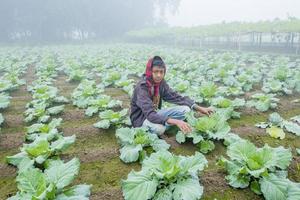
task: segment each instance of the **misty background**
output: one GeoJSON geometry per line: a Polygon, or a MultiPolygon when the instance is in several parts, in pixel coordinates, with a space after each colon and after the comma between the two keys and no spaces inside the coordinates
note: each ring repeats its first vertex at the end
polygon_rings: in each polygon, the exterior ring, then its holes
{"type": "Polygon", "coordinates": [[[224,21],[229,22],[236,21],[257,22],[261,20],[273,20],[277,18],[284,19],[289,17],[293,17],[300,18],[300,1],[296,0],[263,0],[265,1],[257,0],[211,0],[207,1],[203,0],[181,0],[176,15],[167,11],[166,16],[167,21],[170,26],[186,26],[207,25],[215,23],[220,23],[224,21]]]}
{"type": "MultiPolygon", "coordinates": [[[[257,0],[210,0],[208,1],[200,0],[80,0],[2,0],[0,4],[0,43],[5,44],[33,44],[76,42],[112,41],[149,42],[180,44],[197,45],[201,47],[208,41],[214,42],[227,41],[226,46],[241,46],[242,36],[245,42],[251,42],[252,46],[257,43],[261,46],[263,41],[270,42],[285,42],[284,46],[293,46],[292,51],[299,52],[299,48],[294,45],[296,41],[300,40],[300,29],[293,30],[294,25],[290,23],[289,27],[293,32],[284,30],[276,31],[271,26],[270,30],[260,30],[269,24],[260,24],[260,29],[253,29],[251,35],[245,28],[238,31],[231,31],[228,37],[228,32],[220,33],[216,38],[215,33],[212,39],[208,33],[204,39],[200,29],[197,34],[192,35],[193,31],[189,29],[185,29],[178,31],[171,28],[174,27],[193,27],[216,24],[229,24],[233,22],[243,23],[244,22],[251,22],[256,23],[262,21],[282,20],[297,19],[294,24],[299,22],[300,14],[300,1],[294,0],[267,0],[263,1],[257,0]],[[131,31],[148,29],[152,30],[144,34],[142,40],[138,37],[143,31],[136,34],[128,40],[127,33],[131,31]],[[168,28],[168,33],[159,33],[160,31],[168,28]],[[154,36],[145,40],[146,34],[154,36]],[[248,35],[243,35],[246,31],[248,35]],[[232,43],[228,45],[228,41],[232,43]],[[176,33],[176,35],[169,33],[176,33]]],[[[214,32],[218,32],[222,28],[214,27],[214,32]]],[[[234,28],[239,27],[236,23],[234,28]]]]}
{"type": "Polygon", "coordinates": [[[6,42],[19,40],[30,41],[54,41],[59,42],[74,39],[101,39],[114,38],[120,36],[129,30],[161,25],[165,25],[165,13],[174,13],[178,8],[180,0],[113,0],[21,0],[2,0],[0,4],[0,38],[1,42],[6,42]]]}

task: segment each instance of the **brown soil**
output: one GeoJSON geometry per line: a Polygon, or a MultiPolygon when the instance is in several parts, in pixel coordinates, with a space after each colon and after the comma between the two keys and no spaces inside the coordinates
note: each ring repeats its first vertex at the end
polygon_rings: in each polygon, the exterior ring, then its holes
{"type": "Polygon", "coordinates": [[[122,191],[118,188],[112,188],[99,192],[92,194],[90,198],[92,200],[120,200],[124,199],[122,195],[122,191]]]}
{"type": "Polygon", "coordinates": [[[22,132],[18,133],[12,134],[0,134],[0,150],[5,150],[14,149],[20,147],[24,142],[24,133],[22,132]]]}
{"type": "Polygon", "coordinates": [[[289,175],[289,179],[290,179],[295,182],[300,182],[300,156],[298,155],[296,156],[294,156],[291,164],[289,167],[288,173],[289,175]]]}
{"type": "Polygon", "coordinates": [[[5,121],[2,127],[7,128],[13,128],[25,126],[24,117],[23,118],[22,114],[17,115],[12,113],[6,114],[4,112],[5,117],[5,121]]]}
{"type": "Polygon", "coordinates": [[[204,193],[208,193],[219,192],[223,192],[228,189],[229,189],[230,186],[227,184],[225,179],[226,173],[220,170],[221,171],[208,171],[202,174],[200,178],[200,181],[201,183],[204,187],[204,193]]]}
{"type": "Polygon", "coordinates": [[[69,127],[63,127],[62,130],[65,136],[69,136],[75,134],[76,134],[76,138],[79,139],[94,136],[100,133],[100,130],[92,126],[92,122],[91,124],[80,124],[69,127]]]}
{"type": "Polygon", "coordinates": [[[258,128],[254,126],[244,125],[242,125],[242,126],[234,128],[231,129],[231,133],[232,132],[239,135],[241,137],[246,138],[246,137],[251,135],[252,136],[254,135],[259,136],[267,134],[265,133],[265,129],[258,128]]]}
{"type": "Polygon", "coordinates": [[[80,159],[81,163],[85,163],[98,161],[103,162],[112,158],[117,158],[119,155],[119,151],[118,147],[114,147],[112,148],[104,147],[106,148],[88,149],[82,149],[81,152],[64,156],[64,158],[69,159],[70,159],[76,156],[77,157],[80,159]]]}

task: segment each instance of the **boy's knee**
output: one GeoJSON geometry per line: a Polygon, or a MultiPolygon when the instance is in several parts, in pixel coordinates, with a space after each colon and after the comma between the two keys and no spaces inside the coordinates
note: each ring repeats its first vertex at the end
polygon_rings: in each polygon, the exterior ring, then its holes
{"type": "Polygon", "coordinates": [[[180,108],[181,112],[186,113],[191,111],[190,107],[186,106],[180,106],[180,108]]]}
{"type": "Polygon", "coordinates": [[[144,121],[143,126],[147,127],[151,133],[153,133],[159,135],[163,135],[166,129],[166,127],[164,125],[160,124],[156,124],[152,123],[147,120],[145,120],[145,123],[144,121]]]}
{"type": "Polygon", "coordinates": [[[183,105],[185,106],[179,106],[176,108],[176,112],[179,114],[185,115],[186,113],[191,111],[191,109],[187,106],[183,105]]]}
{"type": "Polygon", "coordinates": [[[157,134],[158,135],[163,135],[166,129],[166,127],[165,126],[160,124],[156,124],[153,128],[153,132],[157,134]]]}

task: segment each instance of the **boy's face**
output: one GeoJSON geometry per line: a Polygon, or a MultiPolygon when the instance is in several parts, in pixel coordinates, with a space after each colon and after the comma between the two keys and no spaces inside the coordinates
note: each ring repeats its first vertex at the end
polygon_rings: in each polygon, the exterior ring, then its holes
{"type": "Polygon", "coordinates": [[[152,69],[152,76],[153,80],[155,83],[159,83],[163,80],[165,73],[165,69],[162,67],[157,66],[153,66],[152,69]]]}

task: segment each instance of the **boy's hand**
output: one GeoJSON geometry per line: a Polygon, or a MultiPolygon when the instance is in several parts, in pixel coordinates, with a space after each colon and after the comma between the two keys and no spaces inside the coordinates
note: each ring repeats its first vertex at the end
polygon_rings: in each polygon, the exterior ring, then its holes
{"type": "Polygon", "coordinates": [[[213,112],[214,112],[212,108],[207,108],[198,106],[200,107],[199,110],[196,110],[199,112],[206,115],[211,116],[209,115],[213,114],[213,112]]]}
{"type": "Polygon", "coordinates": [[[186,134],[192,132],[192,129],[189,124],[181,120],[173,119],[169,118],[167,121],[168,124],[176,125],[182,132],[186,134]]]}
{"type": "Polygon", "coordinates": [[[209,108],[202,107],[198,105],[195,105],[194,110],[202,114],[204,114],[209,116],[214,113],[213,109],[208,107],[209,108]]]}

